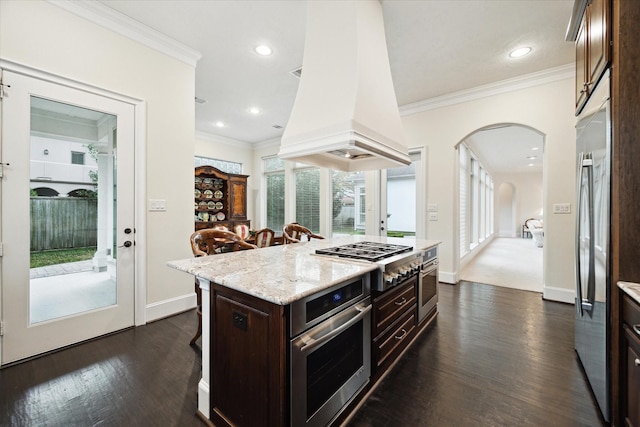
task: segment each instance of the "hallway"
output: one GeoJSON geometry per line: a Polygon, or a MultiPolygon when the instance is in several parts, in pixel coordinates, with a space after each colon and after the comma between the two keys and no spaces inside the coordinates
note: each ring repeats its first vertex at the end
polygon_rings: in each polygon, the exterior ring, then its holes
{"type": "Polygon", "coordinates": [[[520,238],[495,238],[472,260],[463,268],[460,276],[461,280],[542,293],[543,287],[543,248],[537,248],[532,239],[520,238]]]}

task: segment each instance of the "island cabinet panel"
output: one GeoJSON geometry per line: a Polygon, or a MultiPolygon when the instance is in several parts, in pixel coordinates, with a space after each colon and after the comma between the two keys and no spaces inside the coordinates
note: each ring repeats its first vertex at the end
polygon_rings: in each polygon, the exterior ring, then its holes
{"type": "Polygon", "coordinates": [[[211,419],[215,425],[252,426],[282,426],[288,424],[285,412],[286,392],[286,380],[285,311],[283,307],[223,288],[216,287],[212,293],[211,342],[211,370],[212,374],[210,402],[211,408],[211,419]]]}
{"type": "Polygon", "coordinates": [[[414,275],[403,283],[383,292],[372,291],[372,350],[372,382],[377,381],[397,358],[417,334],[417,290],[418,276],[414,275]]]}
{"type": "Polygon", "coordinates": [[[621,352],[622,359],[621,368],[623,402],[622,403],[622,413],[624,424],[629,427],[635,426],[636,427],[640,426],[640,389],[640,306],[628,296],[624,294],[622,307],[623,315],[623,337],[622,342],[623,348],[621,352]]]}

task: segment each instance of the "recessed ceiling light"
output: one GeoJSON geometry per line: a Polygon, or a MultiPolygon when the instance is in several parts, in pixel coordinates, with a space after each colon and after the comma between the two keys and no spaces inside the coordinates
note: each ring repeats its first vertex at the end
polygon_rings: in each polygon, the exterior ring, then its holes
{"type": "Polygon", "coordinates": [[[261,112],[259,108],[255,107],[251,107],[249,110],[250,113],[256,115],[260,113],[261,112]]]}
{"type": "Polygon", "coordinates": [[[536,159],[538,157],[536,156],[527,156],[527,159],[532,160],[536,159]]]}
{"type": "Polygon", "coordinates": [[[518,58],[526,55],[530,53],[532,49],[531,47],[522,47],[516,49],[512,51],[509,55],[511,58],[518,58]]]}
{"type": "Polygon", "coordinates": [[[272,49],[268,46],[264,45],[260,45],[256,47],[255,50],[258,54],[264,56],[268,56],[272,54],[272,49]]]}
{"type": "Polygon", "coordinates": [[[219,121],[218,121],[213,124],[217,127],[220,127],[221,128],[225,126],[225,124],[223,122],[219,121]]]}
{"type": "Polygon", "coordinates": [[[530,167],[535,165],[533,163],[529,163],[528,166],[530,166],[530,167]]]}
{"type": "Polygon", "coordinates": [[[532,150],[535,151],[536,151],[540,149],[537,147],[532,147],[532,150]]]}

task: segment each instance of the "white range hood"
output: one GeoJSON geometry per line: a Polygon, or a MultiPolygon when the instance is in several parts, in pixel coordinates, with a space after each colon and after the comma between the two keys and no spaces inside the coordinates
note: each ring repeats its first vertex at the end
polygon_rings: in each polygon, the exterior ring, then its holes
{"type": "Polygon", "coordinates": [[[307,16],[305,46],[301,79],[292,113],[283,135],[279,154],[280,158],[338,170],[349,171],[371,170],[395,167],[410,164],[389,65],[381,4],[378,0],[340,1],[315,1],[307,1],[307,16]]]}

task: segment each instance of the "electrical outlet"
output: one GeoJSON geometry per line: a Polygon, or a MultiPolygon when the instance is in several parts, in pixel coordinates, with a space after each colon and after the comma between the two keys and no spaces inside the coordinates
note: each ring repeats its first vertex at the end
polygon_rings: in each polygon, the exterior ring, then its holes
{"type": "Polygon", "coordinates": [[[556,204],[553,204],[553,213],[556,214],[570,214],[571,212],[571,204],[569,203],[560,203],[556,204]]]}
{"type": "Polygon", "coordinates": [[[158,212],[162,211],[166,211],[166,200],[162,199],[149,199],[148,204],[148,210],[150,211],[154,211],[158,212]]]}
{"type": "Polygon", "coordinates": [[[438,214],[433,212],[432,212],[430,213],[429,214],[429,221],[437,221],[438,219],[438,214]]]}

